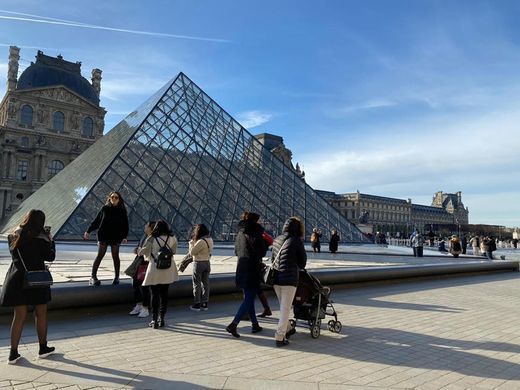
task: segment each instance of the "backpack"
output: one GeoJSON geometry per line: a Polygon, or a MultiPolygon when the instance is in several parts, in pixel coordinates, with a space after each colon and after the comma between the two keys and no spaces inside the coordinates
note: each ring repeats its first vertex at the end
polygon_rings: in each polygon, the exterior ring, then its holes
{"type": "Polygon", "coordinates": [[[461,246],[460,242],[456,241],[454,243],[453,241],[452,247],[454,251],[461,251],[461,246]]]}
{"type": "Polygon", "coordinates": [[[171,267],[173,255],[172,249],[168,246],[168,240],[170,236],[168,235],[162,246],[159,242],[157,237],[155,237],[156,242],[158,243],[160,247],[158,251],[157,256],[152,255],[157,269],[167,269],[171,267]]]}

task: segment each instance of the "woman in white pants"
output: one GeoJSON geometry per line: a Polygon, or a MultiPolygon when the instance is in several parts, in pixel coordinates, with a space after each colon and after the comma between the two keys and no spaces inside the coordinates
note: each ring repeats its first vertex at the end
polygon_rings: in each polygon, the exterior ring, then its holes
{"type": "Polygon", "coordinates": [[[278,271],[276,274],[273,287],[280,303],[280,313],[278,325],[275,335],[276,346],[281,347],[289,344],[288,338],[295,333],[289,322],[289,318],[298,282],[299,269],[305,269],[307,258],[303,242],[304,232],[304,224],[296,217],[291,217],[285,223],[281,235],[276,238],[273,243],[273,267],[278,271]]]}

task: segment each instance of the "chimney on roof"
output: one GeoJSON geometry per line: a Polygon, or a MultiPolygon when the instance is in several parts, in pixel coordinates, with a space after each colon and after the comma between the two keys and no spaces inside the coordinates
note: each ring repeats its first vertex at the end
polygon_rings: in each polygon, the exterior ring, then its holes
{"type": "Polygon", "coordinates": [[[18,70],[20,57],[19,54],[20,49],[15,46],[10,46],[9,51],[8,73],[7,76],[7,91],[11,91],[15,90],[17,83],[18,70]]]}
{"type": "Polygon", "coordinates": [[[102,76],[101,78],[102,71],[99,69],[96,68],[92,70],[92,85],[98,97],[100,97],[101,86],[101,82],[102,76]]]}

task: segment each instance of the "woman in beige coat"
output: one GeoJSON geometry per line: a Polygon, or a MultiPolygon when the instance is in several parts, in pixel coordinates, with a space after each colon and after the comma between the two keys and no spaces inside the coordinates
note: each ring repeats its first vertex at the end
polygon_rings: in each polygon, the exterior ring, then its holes
{"type": "Polygon", "coordinates": [[[156,329],[165,325],[164,318],[167,310],[169,285],[179,279],[176,265],[172,256],[171,267],[164,269],[158,269],[155,261],[161,248],[165,246],[170,249],[172,254],[175,254],[177,249],[177,240],[169,228],[165,221],[159,220],[156,223],[150,235],[145,242],[144,246],[138,249],[138,254],[144,256],[144,260],[150,262],[142,285],[151,287],[151,294],[152,320],[149,325],[156,329]]]}
{"type": "Polygon", "coordinates": [[[190,306],[190,310],[195,311],[204,311],[208,309],[209,292],[210,290],[209,281],[209,277],[211,269],[210,264],[211,253],[213,248],[213,240],[209,235],[210,233],[207,227],[203,224],[196,224],[192,233],[192,237],[189,243],[189,254],[191,254],[193,258],[193,277],[192,275],[193,286],[194,304],[190,306]]]}

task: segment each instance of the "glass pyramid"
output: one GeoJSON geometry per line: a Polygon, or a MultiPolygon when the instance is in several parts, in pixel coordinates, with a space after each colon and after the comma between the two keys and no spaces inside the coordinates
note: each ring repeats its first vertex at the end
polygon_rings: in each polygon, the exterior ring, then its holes
{"type": "Polygon", "coordinates": [[[3,234],[10,231],[19,223],[25,213],[32,208],[43,209],[47,216],[47,224],[52,226],[56,240],[79,240],[112,190],[121,192],[127,206],[130,225],[129,240],[140,239],[146,221],[162,218],[169,223],[179,239],[188,239],[193,223],[204,223],[209,227],[216,241],[233,241],[241,213],[247,209],[261,214],[261,222],[272,235],[279,235],[286,217],[297,215],[304,219],[307,240],[314,226],[321,228],[326,240],[331,228],[337,228],[342,240],[346,242],[366,242],[361,232],[333,208],[299,177],[184,74],[180,74],[167,84],[24,202],[17,211],[2,227],[3,234]]]}

